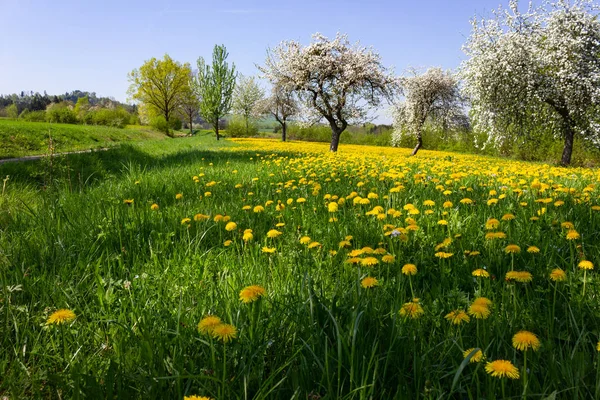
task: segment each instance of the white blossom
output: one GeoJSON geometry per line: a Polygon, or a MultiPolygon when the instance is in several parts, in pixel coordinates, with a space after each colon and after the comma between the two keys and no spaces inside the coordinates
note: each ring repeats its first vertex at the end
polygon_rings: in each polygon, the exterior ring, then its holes
{"type": "Polygon", "coordinates": [[[561,163],[569,165],[575,133],[598,146],[600,139],[599,113],[600,95],[600,23],[598,19],[598,7],[590,0],[571,0],[546,1],[537,9],[530,4],[526,12],[519,12],[517,1],[512,0],[508,10],[497,9],[491,19],[472,20],[472,33],[463,49],[469,57],[462,65],[460,74],[464,81],[464,93],[471,100],[473,123],[476,128],[489,132],[488,144],[499,145],[508,137],[521,134],[534,127],[541,127],[566,140],[561,163]]]}

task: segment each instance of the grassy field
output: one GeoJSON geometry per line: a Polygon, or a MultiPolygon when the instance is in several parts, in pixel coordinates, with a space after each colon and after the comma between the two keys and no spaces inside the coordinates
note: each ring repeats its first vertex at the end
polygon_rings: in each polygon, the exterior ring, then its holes
{"type": "Polygon", "coordinates": [[[0,149],[0,159],[42,154],[49,153],[49,138],[52,138],[55,152],[65,152],[109,147],[117,143],[153,139],[162,139],[166,136],[147,127],[141,127],[131,126],[123,129],[100,126],[81,125],[18,121],[5,119],[0,119],[0,141],[2,145],[0,149]]]}
{"type": "Polygon", "coordinates": [[[180,399],[194,395],[220,399],[466,399],[529,398],[587,399],[600,397],[600,283],[596,270],[600,262],[600,171],[589,169],[567,169],[474,156],[424,151],[411,158],[407,149],[342,145],[338,154],[329,154],[327,144],[245,139],[217,141],[211,136],[118,145],[108,151],[57,158],[52,166],[44,162],[0,166],[0,176],[10,175],[0,195],[0,394],[13,398],[99,398],[180,399]]]}

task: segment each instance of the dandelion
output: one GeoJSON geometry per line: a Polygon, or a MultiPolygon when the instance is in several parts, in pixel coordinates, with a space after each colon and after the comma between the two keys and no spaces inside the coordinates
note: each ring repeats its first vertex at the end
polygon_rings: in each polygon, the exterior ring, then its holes
{"type": "Polygon", "coordinates": [[[234,222],[228,222],[225,227],[226,230],[228,231],[232,231],[236,229],[237,229],[237,224],[234,222]]]}
{"type": "Polygon", "coordinates": [[[260,205],[258,205],[254,207],[253,210],[254,213],[262,213],[264,211],[264,207],[260,205]]]}
{"type": "Polygon", "coordinates": [[[159,209],[159,205],[155,203],[150,206],[151,210],[155,211],[159,209]]]}
{"type": "Polygon", "coordinates": [[[330,202],[328,205],[328,212],[333,213],[338,211],[338,203],[334,202],[330,202]]]}
{"type": "Polygon", "coordinates": [[[390,254],[387,254],[382,257],[382,262],[390,264],[395,262],[395,256],[390,254]]]}
{"type": "Polygon", "coordinates": [[[208,220],[210,217],[207,215],[201,214],[197,214],[195,215],[194,216],[194,221],[198,222],[201,221],[208,220]]]}
{"type": "Polygon", "coordinates": [[[448,225],[448,222],[445,220],[440,220],[436,223],[439,225],[446,226],[448,225]]]}
{"type": "Polygon", "coordinates": [[[226,247],[230,246],[233,242],[232,240],[227,240],[224,242],[224,246],[226,247]]]}
{"type": "Polygon", "coordinates": [[[534,246],[530,246],[527,248],[527,252],[530,253],[539,253],[540,251],[540,249],[538,247],[534,246]]]}
{"type": "Polygon", "coordinates": [[[584,261],[579,262],[578,267],[580,269],[586,270],[590,270],[594,269],[594,267],[593,263],[587,260],[582,260],[584,261]]]}
{"type": "Polygon", "coordinates": [[[575,230],[573,229],[569,229],[566,235],[566,239],[569,240],[576,240],[580,238],[580,234],[575,230]]]}
{"type": "Polygon", "coordinates": [[[490,276],[488,272],[484,269],[480,269],[482,268],[472,271],[472,276],[476,277],[480,277],[487,278],[490,276]]]}
{"type": "Polygon", "coordinates": [[[376,286],[378,286],[378,281],[376,278],[368,276],[361,280],[361,286],[364,288],[372,288],[376,286]]]}
{"type": "Polygon", "coordinates": [[[306,202],[306,199],[301,197],[302,198],[299,198],[295,201],[300,204],[301,204],[306,202]]]}
{"type": "Polygon", "coordinates": [[[510,361],[506,360],[495,360],[486,364],[485,369],[487,373],[493,377],[502,378],[519,379],[519,371],[510,361]]]}
{"type": "Polygon", "coordinates": [[[523,351],[527,351],[530,348],[537,352],[540,346],[540,342],[537,336],[531,332],[527,331],[519,331],[513,336],[512,340],[512,344],[515,349],[523,351]]]}
{"type": "Polygon", "coordinates": [[[460,200],[460,203],[463,204],[469,205],[473,204],[473,200],[469,198],[464,198],[460,200]]]}
{"type": "Polygon", "coordinates": [[[509,213],[505,214],[504,214],[501,219],[505,221],[515,220],[515,216],[513,214],[509,213]]]}
{"type": "Polygon", "coordinates": [[[466,312],[462,310],[456,310],[447,314],[444,318],[454,325],[459,325],[463,323],[463,322],[467,322],[467,324],[470,320],[470,319],[466,312]]]}
{"type": "Polygon", "coordinates": [[[309,243],[307,247],[308,249],[312,249],[317,248],[322,246],[321,243],[314,241],[310,243],[309,243]]]}
{"type": "Polygon", "coordinates": [[[379,262],[376,257],[366,257],[361,260],[361,265],[370,267],[373,266],[377,265],[379,262]]]}
{"type": "Polygon", "coordinates": [[[220,324],[215,326],[212,330],[211,335],[215,338],[222,341],[223,343],[227,343],[237,337],[237,329],[235,326],[228,324],[220,324]]]}
{"type": "MultiPolygon", "coordinates": [[[[480,349],[476,349],[478,350],[473,354],[469,362],[471,363],[480,362],[483,360],[483,353],[480,349]]],[[[476,350],[475,348],[469,348],[463,352],[463,358],[467,358],[474,350],[476,350]]]]}
{"type": "Polygon", "coordinates": [[[128,205],[132,205],[134,203],[134,199],[125,199],[123,200],[124,204],[128,205]]]}
{"type": "Polygon", "coordinates": [[[411,275],[413,276],[417,274],[418,270],[415,264],[405,264],[402,268],[401,272],[405,275],[411,275]]]}
{"type": "Polygon", "coordinates": [[[257,285],[253,285],[244,288],[240,291],[239,296],[240,300],[245,303],[249,303],[253,302],[257,300],[261,297],[265,295],[266,291],[263,287],[257,285]]]}
{"type": "Polygon", "coordinates": [[[183,194],[179,193],[177,193],[175,197],[177,201],[178,200],[181,200],[183,198],[183,194]]]}
{"type": "Polygon", "coordinates": [[[59,309],[53,313],[49,316],[46,322],[47,325],[59,325],[73,321],[76,317],[75,313],[69,309],[59,309]]]}
{"type": "Polygon", "coordinates": [[[351,242],[347,240],[342,240],[344,241],[340,241],[338,246],[340,247],[338,248],[347,248],[351,247],[351,242]]]}
{"type": "Polygon", "coordinates": [[[187,218],[183,218],[181,221],[181,224],[184,225],[189,224],[191,221],[191,219],[186,217],[187,218]]]}
{"type": "Polygon", "coordinates": [[[271,254],[276,252],[276,248],[272,248],[265,246],[261,249],[263,253],[266,253],[271,254]]]}
{"type": "Polygon", "coordinates": [[[532,274],[526,271],[510,271],[506,273],[505,278],[506,281],[516,281],[522,283],[527,283],[532,281],[532,274]]]}
{"type": "Polygon", "coordinates": [[[437,257],[441,259],[446,259],[452,257],[454,253],[440,252],[436,252],[438,253],[433,254],[437,257]]]}
{"type": "Polygon", "coordinates": [[[188,396],[184,396],[184,400],[213,400],[212,398],[205,396],[192,395],[188,396]]]}
{"type": "Polygon", "coordinates": [[[476,318],[477,319],[487,319],[491,313],[491,312],[487,305],[481,304],[472,303],[470,307],[469,306],[468,314],[476,318]]]}
{"type": "Polygon", "coordinates": [[[488,230],[493,230],[499,227],[500,221],[494,218],[491,218],[486,221],[485,228],[488,230]]]}
{"type": "Polygon", "coordinates": [[[516,254],[520,253],[521,249],[518,245],[514,244],[510,244],[505,247],[505,253],[510,254],[516,254]]]}
{"type": "Polygon", "coordinates": [[[304,245],[308,245],[312,240],[311,238],[307,236],[304,236],[300,238],[300,243],[304,245]]]}
{"type": "Polygon", "coordinates": [[[205,317],[198,323],[197,328],[199,332],[199,333],[206,334],[212,334],[212,330],[218,325],[222,323],[220,318],[218,316],[210,315],[205,317]]]}
{"type": "Polygon", "coordinates": [[[556,268],[551,271],[550,275],[549,275],[551,280],[555,282],[560,282],[565,281],[567,277],[565,271],[559,268],[556,268]]]}
{"type": "Polygon", "coordinates": [[[248,242],[252,240],[253,240],[253,231],[250,229],[246,229],[244,232],[242,237],[243,241],[247,243],[248,242]]]}
{"type": "Polygon", "coordinates": [[[447,201],[443,203],[443,208],[451,208],[453,207],[453,203],[451,201],[447,201]]]}
{"type": "Polygon", "coordinates": [[[420,316],[424,314],[424,310],[416,299],[412,299],[414,301],[403,304],[399,312],[400,316],[407,318],[416,319],[420,317],[420,316]]]}
{"type": "Polygon", "coordinates": [[[283,234],[281,233],[283,232],[274,229],[267,231],[267,237],[270,238],[276,238],[283,234]]]}

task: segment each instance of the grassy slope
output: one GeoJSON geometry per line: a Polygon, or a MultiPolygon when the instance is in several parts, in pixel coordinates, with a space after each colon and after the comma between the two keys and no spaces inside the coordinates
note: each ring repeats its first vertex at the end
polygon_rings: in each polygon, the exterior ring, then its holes
{"type": "Polygon", "coordinates": [[[55,152],[63,152],[108,147],[120,142],[128,142],[147,139],[163,139],[164,135],[147,128],[130,127],[122,129],[100,126],[94,126],[29,122],[0,119],[0,159],[16,157],[27,155],[43,154],[48,151],[48,139],[51,135],[55,146],[55,152]]]}

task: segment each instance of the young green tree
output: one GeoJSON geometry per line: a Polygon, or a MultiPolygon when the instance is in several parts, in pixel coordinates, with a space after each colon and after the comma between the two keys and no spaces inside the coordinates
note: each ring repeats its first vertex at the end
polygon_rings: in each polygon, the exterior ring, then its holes
{"type": "Polygon", "coordinates": [[[200,101],[198,96],[191,82],[189,86],[184,92],[182,96],[182,100],[180,110],[181,115],[189,125],[190,135],[194,134],[193,133],[193,122],[198,114],[200,106],[200,101]]]}
{"type": "Polygon", "coordinates": [[[260,113],[258,107],[259,103],[264,97],[264,92],[256,82],[254,77],[248,77],[240,74],[238,81],[233,94],[232,108],[235,113],[240,115],[244,118],[246,135],[249,133],[249,123],[251,118],[259,116],[260,113]]]}
{"type": "MultiPolygon", "coordinates": [[[[189,78],[191,71],[189,64],[182,64],[175,61],[165,54],[164,58],[160,60],[153,58],[147,61],[138,69],[133,70],[128,76],[131,83],[128,92],[132,99],[140,101],[157,114],[163,116],[168,122],[181,105],[184,92],[189,89],[189,78]]],[[[171,136],[168,127],[167,129],[167,135],[171,136]]]]}
{"type": "Polygon", "coordinates": [[[224,45],[215,45],[213,52],[212,66],[205,63],[204,59],[200,57],[197,62],[198,68],[198,73],[193,85],[200,99],[200,107],[199,111],[202,118],[211,124],[214,128],[217,140],[219,140],[219,120],[227,114],[231,110],[232,95],[234,90],[236,78],[235,63],[230,68],[226,60],[228,56],[228,54],[224,45]]]}
{"type": "Polygon", "coordinates": [[[12,105],[7,106],[5,110],[8,118],[13,119],[17,119],[19,115],[17,105],[13,103],[12,105]]]}

